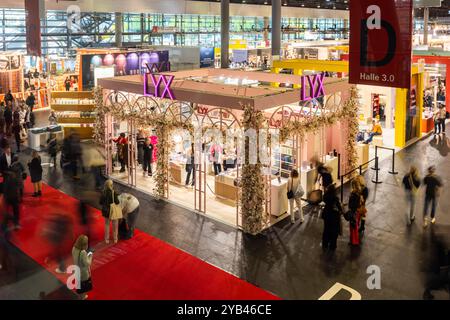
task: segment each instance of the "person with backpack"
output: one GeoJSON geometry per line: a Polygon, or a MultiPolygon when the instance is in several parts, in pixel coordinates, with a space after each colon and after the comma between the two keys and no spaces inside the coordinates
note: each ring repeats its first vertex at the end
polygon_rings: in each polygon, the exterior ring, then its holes
{"type": "Polygon", "coordinates": [[[337,237],[342,233],[341,226],[341,217],[343,210],[339,199],[336,193],[336,188],[334,184],[330,184],[326,189],[323,199],[325,206],[322,212],[322,218],[324,221],[324,226],[322,240],[322,249],[327,250],[334,251],[337,247],[337,237]]]}
{"type": "Polygon", "coordinates": [[[435,173],[436,170],[434,166],[428,167],[428,173],[425,177],[423,182],[426,188],[425,194],[424,213],[424,228],[428,227],[428,209],[431,203],[431,223],[434,224],[436,220],[435,217],[437,204],[437,200],[439,192],[439,190],[443,185],[441,180],[435,173]]]}
{"type": "Polygon", "coordinates": [[[289,201],[290,214],[291,218],[291,223],[295,223],[295,219],[294,202],[297,207],[297,209],[300,215],[300,223],[304,223],[304,218],[301,200],[301,198],[304,194],[304,191],[301,185],[300,180],[299,174],[298,170],[294,169],[291,172],[290,178],[288,179],[287,188],[287,197],[289,201]]]}
{"type": "Polygon", "coordinates": [[[405,175],[402,181],[406,194],[406,198],[409,204],[409,226],[415,219],[415,207],[417,195],[418,190],[421,184],[421,180],[418,173],[418,169],[414,166],[411,166],[409,173],[405,175]]]}

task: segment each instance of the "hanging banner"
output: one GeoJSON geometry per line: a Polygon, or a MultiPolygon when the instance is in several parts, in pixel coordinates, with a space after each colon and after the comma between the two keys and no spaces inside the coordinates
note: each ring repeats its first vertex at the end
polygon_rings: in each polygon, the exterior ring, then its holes
{"type": "Polygon", "coordinates": [[[350,69],[349,82],[355,84],[363,84],[410,89],[412,54],[412,34],[413,0],[359,0],[350,2],[350,69]]]}
{"type": "Polygon", "coordinates": [[[26,28],[27,50],[27,54],[31,56],[42,56],[41,45],[41,40],[40,17],[41,12],[40,7],[42,3],[40,0],[25,0],[26,22],[26,28]]]}

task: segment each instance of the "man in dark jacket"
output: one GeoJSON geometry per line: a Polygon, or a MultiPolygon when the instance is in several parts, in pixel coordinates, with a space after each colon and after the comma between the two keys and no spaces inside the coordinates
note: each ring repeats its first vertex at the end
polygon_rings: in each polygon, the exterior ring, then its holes
{"type": "Polygon", "coordinates": [[[2,175],[10,168],[14,156],[9,145],[5,145],[3,154],[0,157],[0,172],[2,175]]]}
{"type": "Polygon", "coordinates": [[[425,177],[423,182],[426,187],[425,195],[424,214],[424,227],[427,227],[428,223],[428,209],[431,202],[431,223],[434,224],[436,220],[435,216],[437,204],[437,199],[439,190],[442,186],[442,182],[440,178],[435,174],[435,168],[436,167],[432,166],[428,168],[428,173],[425,177]]]}
{"type": "Polygon", "coordinates": [[[154,147],[153,149],[153,144],[150,143],[148,139],[147,138],[143,147],[143,174],[145,177],[147,170],[148,172],[148,176],[152,176],[152,169],[153,153],[154,147]]]}
{"type": "MultiPolygon", "coordinates": [[[[17,174],[11,170],[7,170],[4,174],[4,198],[7,209],[12,208],[13,214],[12,219],[16,230],[20,228],[19,220],[20,216],[19,208],[20,200],[20,186],[21,182],[20,181],[21,177],[17,177],[17,174]]],[[[7,216],[7,221],[11,219],[10,216],[7,216]]]]}

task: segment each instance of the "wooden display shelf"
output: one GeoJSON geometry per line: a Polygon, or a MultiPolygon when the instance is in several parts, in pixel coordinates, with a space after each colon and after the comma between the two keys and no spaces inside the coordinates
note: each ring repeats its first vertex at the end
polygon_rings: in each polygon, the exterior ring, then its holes
{"type": "Polygon", "coordinates": [[[91,91],[52,91],[51,94],[51,98],[54,99],[60,98],[71,99],[93,99],[94,97],[93,92],[91,91]]]}
{"type": "Polygon", "coordinates": [[[66,136],[66,137],[70,135],[72,130],[75,130],[78,134],[80,137],[80,139],[92,139],[93,137],[93,127],[80,127],[64,126],[63,128],[64,132],[64,136],[66,136]]]}
{"type": "Polygon", "coordinates": [[[83,112],[94,111],[95,109],[95,105],[93,104],[51,104],[51,108],[56,111],[76,111],[83,112]]]}
{"type": "Polygon", "coordinates": [[[69,117],[60,117],[62,118],[57,118],[57,122],[63,124],[71,124],[69,123],[76,124],[95,123],[96,118],[87,118],[69,117]]]}

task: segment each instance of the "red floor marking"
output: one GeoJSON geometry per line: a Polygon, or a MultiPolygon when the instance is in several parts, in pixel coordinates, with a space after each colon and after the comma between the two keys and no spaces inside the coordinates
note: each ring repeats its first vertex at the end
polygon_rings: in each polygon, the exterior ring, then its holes
{"type": "MultiPolygon", "coordinates": [[[[92,270],[92,276],[94,288],[89,294],[89,299],[141,299],[202,300],[206,299],[213,300],[223,299],[230,300],[250,299],[261,300],[280,299],[275,296],[203,261],[143,232],[136,230],[135,238],[125,241],[121,241],[116,245],[104,245],[103,240],[104,222],[98,210],[91,208],[90,243],[96,249],[92,270]]],[[[58,278],[65,284],[67,276],[55,273],[56,263],[52,261],[48,266],[45,262],[46,257],[50,256],[54,250],[43,236],[42,231],[45,224],[45,218],[52,213],[63,213],[69,215],[73,221],[73,228],[69,235],[69,241],[63,245],[68,256],[67,262],[71,264],[70,252],[72,244],[78,235],[86,232],[85,228],[80,224],[77,215],[77,200],[47,185],[43,186],[43,198],[36,198],[30,197],[33,191],[31,183],[28,179],[25,184],[25,194],[21,209],[21,218],[22,230],[13,232],[12,241],[15,245],[58,278]]]]}

